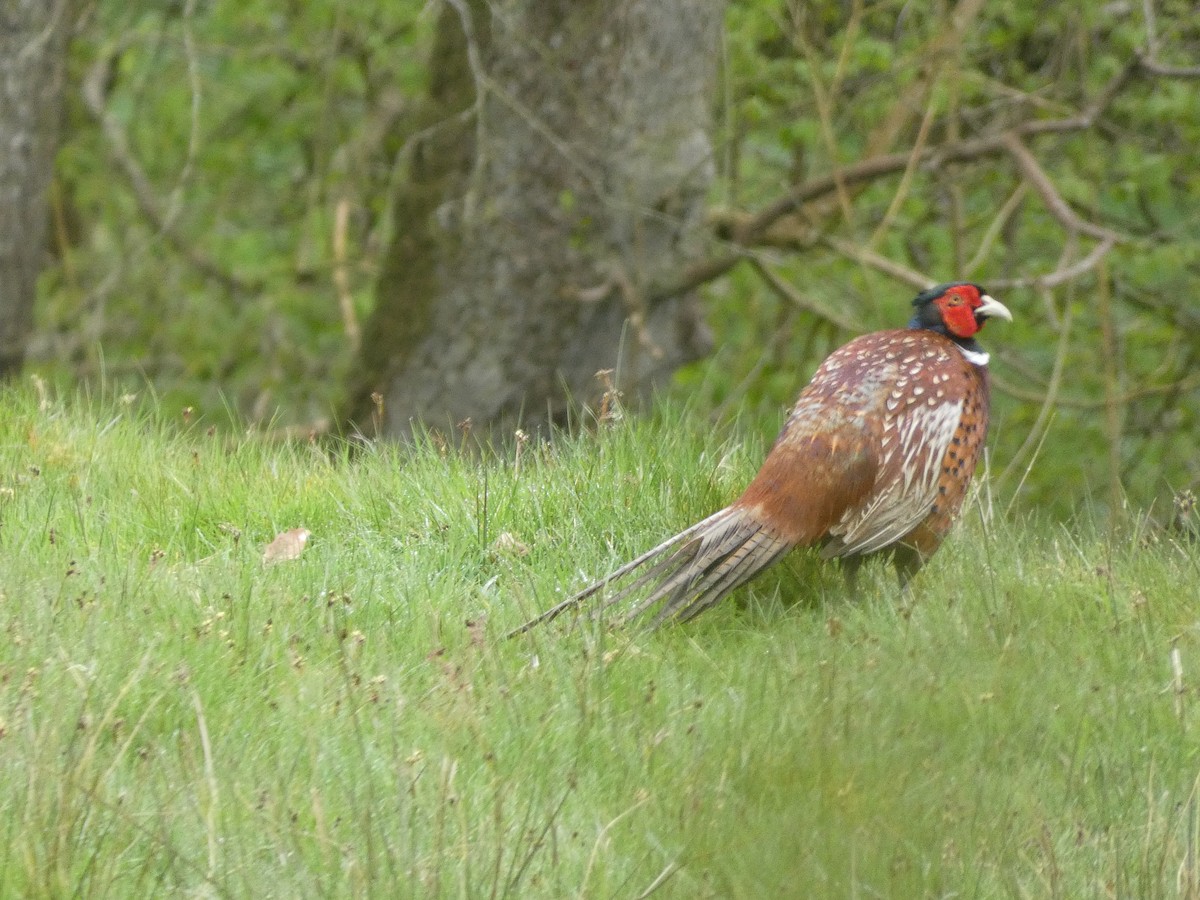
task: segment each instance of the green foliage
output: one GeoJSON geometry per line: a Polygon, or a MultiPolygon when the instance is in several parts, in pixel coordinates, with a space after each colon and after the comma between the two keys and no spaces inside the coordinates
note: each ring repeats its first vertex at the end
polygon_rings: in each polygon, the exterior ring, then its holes
{"type": "Polygon", "coordinates": [[[380,244],[397,146],[394,131],[425,82],[419,49],[430,24],[418,0],[361,7],[335,0],[284,4],[254,0],[234,4],[101,4],[73,51],[77,85],[102,61],[112,61],[105,89],[106,107],[121,125],[171,228],[163,230],[141,212],[122,170],[82,107],[75,109],[59,164],[59,205],[64,221],[80,223],[80,233],[59,234],[63,262],[46,276],[38,329],[51,340],[43,352],[69,360],[76,376],[119,378],[135,385],[147,376],[165,397],[217,409],[224,402],[262,418],[284,409],[289,422],[328,417],[353,358],[334,277],[336,206],[344,200],[351,207],[346,229],[346,298],[360,321],[368,310],[375,263],[370,248],[380,244]],[[195,266],[194,255],[212,260],[220,276],[195,266]],[[165,232],[180,234],[182,249],[165,232]]]}
{"type": "Polygon", "coordinates": [[[0,801],[8,837],[0,848],[0,893],[12,896],[214,894],[229,896],[392,895],[635,896],[663,877],[665,896],[1029,895],[1170,897],[1197,890],[1197,665],[1200,649],[1191,600],[1200,589],[1195,546],[1145,527],[1108,534],[1081,520],[1069,528],[992,514],[1009,498],[983,490],[949,543],[903,598],[886,570],[871,570],[862,598],[848,600],[836,572],[801,554],[692,626],[647,635],[557,624],[512,642],[501,636],[531,612],[731,498],[754,469],[763,447],[721,440],[680,407],[588,437],[503,452],[478,465],[432,442],[408,454],[369,446],[357,452],[268,443],[254,431],[235,436],[132,398],[61,400],[0,396],[0,630],[0,801]],[[278,530],[302,524],[315,535],[301,559],[264,567],[260,549],[278,530]]]}
{"type": "MultiPolygon", "coordinates": [[[[1039,462],[1015,502],[1062,516],[1093,500],[1119,516],[1125,501],[1142,507],[1200,479],[1196,453],[1183,449],[1200,422],[1196,375],[1200,313],[1194,282],[1200,254],[1195,147],[1200,140],[1198,81],[1135,75],[1091,130],[1029,138],[1027,144],[1060,194],[1082,218],[1103,224],[1129,237],[1101,265],[1050,291],[1027,287],[992,290],[1015,312],[1015,324],[990,327],[982,338],[994,355],[993,457],[1010,487],[1020,481],[1032,446],[1042,445],[1039,462]],[[1064,344],[1059,343],[1068,306],[1073,312],[1064,344]],[[1063,377],[1052,390],[1056,360],[1063,377]]],[[[1146,47],[1145,10],[1157,8],[1157,40],[1164,62],[1196,63],[1200,29],[1186,4],[1052,6],[986,3],[956,36],[954,5],[745,3],[729,5],[721,204],[756,210],[777,199],[789,183],[803,183],[865,158],[912,150],[928,115],[928,143],[992,135],[1026,120],[1062,119],[1092,104],[1114,75],[1146,47]]],[[[1010,159],[993,155],[969,163],[917,167],[906,186],[892,175],[808,206],[787,250],[762,249],[759,256],[796,290],[806,310],[780,298],[751,273],[740,272],[709,294],[721,347],[718,371],[759,375],[737,400],[738,386],[700,365],[680,378],[684,391],[702,391],[704,405],[760,410],[768,434],[822,355],[852,332],[830,327],[826,313],[852,321],[855,331],[903,325],[912,290],[821,239],[867,248],[938,281],[967,277],[986,285],[1051,273],[1066,257],[1079,260],[1096,245],[1090,237],[1072,239],[1032,189],[988,245],[987,236],[1023,179],[1010,159]]]]}
{"type": "MultiPolygon", "coordinates": [[[[338,0],[286,4],[247,2],[98,4],[75,40],[71,81],[77,86],[107,63],[104,105],[127,136],[131,157],[144,171],[167,228],[148,218],[111,146],[78,102],[70,117],[55,196],[58,263],[45,274],[33,359],[43,375],[109,379],[138,390],[147,379],[169,403],[215,410],[226,404],[254,419],[309,423],[329,417],[355,364],[350,319],[364,321],[387,241],[388,201],[405,168],[406,137],[428,123],[415,121],[435,17],[423,2],[357,5],[338,0]],[[347,210],[342,265],[333,251],[342,202],[347,210]]],[[[996,381],[994,459],[1008,486],[1023,484],[1016,503],[1065,515],[1092,498],[1117,515],[1126,499],[1139,508],[1200,479],[1190,437],[1200,424],[1196,371],[1200,348],[1196,291],[1200,124],[1197,81],[1135,75],[1089,130],[1032,137],[1027,146],[1075,212],[1130,237],[1099,266],[1052,290],[994,290],[1018,316],[1016,324],[987,330],[996,381]],[[1039,445],[1040,464],[1022,481],[1030,451],[1039,445]]],[[[1088,106],[1148,41],[1146,10],[1155,10],[1158,54],[1167,65],[1196,62],[1200,28],[1189,4],[981,4],[883,2],[848,4],[736,0],[728,5],[714,207],[754,211],[777,199],[790,186],[877,155],[909,152],[918,143],[993,135],[1020,122],[1064,118],[1088,106]]],[[[846,256],[844,245],[861,246],[937,280],[969,276],[986,285],[1041,275],[1096,246],[1086,235],[1073,242],[1034,191],[1028,189],[1004,224],[996,218],[1023,181],[1010,158],[991,156],[877,179],[809,207],[793,232],[755,251],[808,304],[804,310],[775,295],[745,266],[706,289],[719,348],[716,359],[679,376],[678,393],[695,394],[699,411],[738,412],[755,433],[773,434],[785,406],[824,353],[856,331],[903,324],[912,288],[846,256]]]]}

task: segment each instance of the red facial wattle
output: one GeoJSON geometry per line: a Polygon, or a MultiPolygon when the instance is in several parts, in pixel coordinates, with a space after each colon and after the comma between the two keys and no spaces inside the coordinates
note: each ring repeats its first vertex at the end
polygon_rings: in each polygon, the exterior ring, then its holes
{"type": "Polygon", "coordinates": [[[940,311],[943,323],[950,334],[956,337],[964,339],[970,338],[980,330],[981,325],[976,318],[975,311],[982,303],[979,291],[970,285],[961,285],[948,291],[936,301],[940,311]]]}

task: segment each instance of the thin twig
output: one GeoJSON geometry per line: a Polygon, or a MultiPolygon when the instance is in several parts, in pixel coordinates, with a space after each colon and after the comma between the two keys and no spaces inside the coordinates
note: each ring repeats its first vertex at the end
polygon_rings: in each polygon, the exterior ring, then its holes
{"type": "Polygon", "coordinates": [[[1200,78],[1200,66],[1173,66],[1161,63],[1158,58],[1160,48],[1155,10],[1153,0],[1143,0],[1142,4],[1146,30],[1146,39],[1144,51],[1138,60],[1141,69],[1149,74],[1168,77],[1189,78],[1200,78]]]}
{"type": "MultiPolygon", "coordinates": [[[[487,77],[474,27],[470,9],[463,0],[446,0],[458,15],[465,39],[468,65],[475,87],[475,97],[473,105],[475,124],[474,164],[470,179],[471,189],[465,192],[464,203],[469,207],[482,193],[482,184],[487,158],[486,146],[487,141],[486,99],[489,88],[494,88],[495,84],[487,77]]],[[[462,220],[469,223],[476,218],[468,207],[462,220]]]]}
{"type": "MultiPolygon", "coordinates": [[[[847,187],[840,177],[842,169],[839,158],[838,145],[834,124],[831,96],[820,76],[821,67],[816,53],[809,42],[805,40],[802,27],[793,28],[794,41],[800,48],[809,69],[809,83],[817,113],[822,141],[832,163],[832,175],[834,190],[843,220],[849,224],[853,223],[853,207],[847,187]]],[[[852,28],[843,44],[843,52],[855,36],[852,28]]]]}
{"type": "Polygon", "coordinates": [[[1158,52],[1158,38],[1156,16],[1152,0],[1143,0],[1142,6],[1146,32],[1146,54],[1150,57],[1156,57],[1158,52]]]}
{"type": "MultiPolygon", "coordinates": [[[[1200,374],[1196,374],[1166,384],[1158,385],[1147,385],[1126,391],[1114,397],[1111,402],[1122,406],[1146,398],[1165,394],[1169,395],[1189,392],[1200,387],[1200,374]]],[[[1020,387],[1008,381],[995,373],[991,373],[990,380],[992,387],[999,392],[1018,400],[1032,403],[1043,404],[1047,401],[1049,394],[1020,387]]],[[[1110,401],[1106,399],[1088,399],[1058,395],[1052,400],[1057,407],[1085,411],[1094,411],[1103,409],[1110,401]]]]}
{"type": "Polygon", "coordinates": [[[1139,67],[1149,74],[1166,77],[1189,79],[1200,78],[1200,66],[1176,66],[1162,63],[1153,59],[1143,58],[1139,60],[1139,67]]]}
{"type": "MultiPolygon", "coordinates": [[[[786,194],[757,212],[743,218],[729,236],[734,248],[722,255],[701,261],[688,268],[677,281],[658,289],[647,299],[650,305],[692,290],[726,273],[746,257],[742,248],[755,245],[778,220],[799,210],[805,205],[847,187],[903,172],[911,162],[911,153],[887,153],[839,167],[836,173],[830,173],[796,185],[786,194]]],[[[920,157],[921,165],[934,168],[953,162],[973,162],[1008,152],[1006,134],[1021,139],[1046,134],[1059,134],[1090,129],[1137,71],[1151,72],[1141,57],[1131,61],[1113,76],[1088,107],[1074,115],[1053,119],[1029,119],[1004,133],[948,142],[926,148],[920,157]]]]}
{"type": "Polygon", "coordinates": [[[358,352],[361,342],[361,328],[358,321],[351,290],[347,262],[347,236],[350,206],[349,200],[343,196],[336,204],[332,237],[333,264],[332,277],[337,295],[348,345],[354,353],[358,352]]]}
{"type": "Polygon", "coordinates": [[[901,175],[900,181],[889,205],[867,243],[866,249],[875,248],[890,229],[894,220],[910,191],[913,179],[919,167],[922,155],[927,145],[930,130],[934,122],[938,104],[935,93],[931,91],[912,150],[909,155],[909,161],[901,175]]]}
{"type": "Polygon", "coordinates": [[[255,293],[260,287],[258,282],[245,280],[224,269],[213,259],[189,242],[165,213],[149,179],[133,152],[124,129],[108,109],[105,101],[104,86],[110,79],[113,54],[101,54],[84,79],[81,92],[85,108],[100,126],[113,156],[129,182],[139,208],[159,234],[196,269],[233,291],[244,293],[255,293]]]}
{"type": "Polygon", "coordinates": [[[1122,507],[1121,451],[1127,407],[1120,402],[1122,375],[1120,368],[1121,357],[1119,349],[1112,305],[1112,283],[1106,266],[1101,265],[1097,280],[1095,311],[1100,326],[1102,341],[1102,369],[1104,385],[1105,415],[1105,435],[1108,446],[1107,462],[1108,466],[1109,516],[1111,522],[1122,507]]]}
{"type": "Polygon", "coordinates": [[[879,271],[920,291],[928,288],[938,283],[936,279],[905,266],[867,248],[833,236],[824,236],[819,242],[852,261],[879,271]]]}
{"type": "Polygon", "coordinates": [[[35,36],[25,44],[17,54],[17,61],[23,64],[30,58],[42,53],[45,46],[53,37],[59,27],[59,21],[62,16],[69,6],[68,0],[58,0],[52,13],[44,28],[35,36]]]}
{"type": "Polygon", "coordinates": [[[1073,307],[1069,298],[1065,304],[1063,322],[1047,392],[1036,419],[1025,440],[998,478],[999,483],[1004,483],[1015,469],[1024,463],[1031,450],[1038,446],[1045,435],[1051,414],[1057,402],[1070,341],[1073,307]]]}
{"type": "Polygon", "coordinates": [[[998,289],[1031,288],[1053,288],[1064,284],[1095,268],[1113,248],[1116,241],[1116,237],[1103,240],[1084,257],[1078,261],[1045,274],[1021,277],[989,279],[989,286],[998,289]]]}
{"type": "Polygon", "coordinates": [[[182,13],[182,29],[184,53],[187,65],[189,89],[191,97],[189,134],[184,163],[180,170],[174,189],[170,193],[163,219],[169,226],[173,226],[183,207],[184,188],[191,180],[200,146],[200,119],[202,99],[202,85],[193,29],[196,0],[187,0],[182,13]]]}
{"type": "Polygon", "coordinates": [[[843,330],[852,332],[860,330],[861,324],[823,308],[799,293],[794,287],[784,280],[767,265],[758,255],[750,257],[751,265],[773,291],[786,302],[798,309],[812,314],[835,325],[843,330]]]}
{"type": "Polygon", "coordinates": [[[969,262],[965,264],[962,274],[964,278],[968,278],[983,264],[990,252],[992,247],[1007,223],[1019,207],[1028,190],[1028,183],[1022,180],[994,217],[981,238],[976,252],[969,262]]]}
{"type": "Polygon", "coordinates": [[[1112,230],[1088,221],[1079,216],[1061,196],[1051,180],[1016,133],[1009,131],[1000,137],[1004,148],[1013,159],[1018,169],[1042,199],[1048,211],[1067,229],[1104,241],[1120,241],[1123,237],[1112,230]]]}

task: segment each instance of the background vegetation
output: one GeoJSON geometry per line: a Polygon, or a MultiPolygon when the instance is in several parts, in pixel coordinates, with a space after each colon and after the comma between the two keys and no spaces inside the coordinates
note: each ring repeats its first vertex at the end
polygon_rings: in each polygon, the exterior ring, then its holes
{"type": "MultiPolygon", "coordinates": [[[[777,200],[792,185],[882,151],[930,147],[1024,122],[1067,119],[1099,107],[1094,127],[1027,138],[1043,173],[1075,219],[1056,214],[1011,156],[915,165],[888,177],[846,187],[797,218],[782,220],[740,255],[749,260],[706,288],[719,352],[678,379],[679,394],[701,393],[700,411],[726,422],[736,409],[746,428],[773,434],[783,408],[822,355],[856,331],[899,324],[915,278],[973,277],[988,286],[1018,313],[1016,326],[988,330],[997,390],[993,460],[1005,483],[1022,487],[1015,502],[1061,514],[1090,499],[1117,514],[1128,498],[1141,507],[1196,483],[1199,309],[1195,295],[1200,104],[1195,80],[1200,28],[1185,2],[1037,7],[1016,3],[910,5],[886,1],[870,4],[730,3],[724,52],[718,189],[713,199],[714,257],[749,212],[777,200]],[[1106,87],[1125,70],[1131,73],[1104,106],[1106,87]],[[1077,278],[1054,277],[1083,261],[1077,278]],[[1041,464],[1026,472],[1038,446],[1041,464]]],[[[308,426],[335,420],[387,238],[387,205],[407,149],[405,122],[422,90],[433,15],[422,3],[197,4],[94,4],[81,19],[73,48],[71,112],[54,193],[56,264],[44,275],[33,366],[43,376],[99,378],[210,413],[228,406],[251,418],[308,426]]]]}
{"type": "Polygon", "coordinates": [[[1200,23],[1185,2],[1080,4],[729,3],[709,262],[722,274],[704,281],[718,348],[643,416],[609,415],[591,434],[522,442],[478,460],[442,434],[410,448],[279,439],[278,424],[316,430],[336,418],[387,240],[388,204],[403,170],[434,19],[425,3],[136,2],[83,4],[72,50],[70,112],[53,195],[55,260],[42,279],[32,389],[0,393],[0,896],[350,896],[377,892],[435,896],[846,896],[1200,896],[1195,516],[1162,529],[1143,508],[1196,482],[1200,301],[1196,300],[1200,23]],[[915,282],[926,276],[977,278],[1006,301],[1018,322],[987,329],[996,384],[992,462],[957,531],[903,599],[886,571],[868,570],[863,598],[850,602],[835,571],[801,553],[693,626],[650,635],[563,624],[508,642],[500,638],[530,613],[729,500],[753,473],[786,405],[822,355],[855,332],[901,323],[915,282]],[[896,153],[887,175],[832,183],[803,212],[758,220],[794,188],[896,153]],[[262,547],[278,532],[300,525],[314,534],[302,557],[266,566],[262,547]],[[972,155],[963,144],[1024,128],[1019,142],[972,155]]]}

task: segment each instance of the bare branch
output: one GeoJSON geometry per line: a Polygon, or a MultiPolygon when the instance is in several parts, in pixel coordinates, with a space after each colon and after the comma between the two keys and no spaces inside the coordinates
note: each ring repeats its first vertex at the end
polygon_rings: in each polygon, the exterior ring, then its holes
{"type": "Polygon", "coordinates": [[[748,251],[738,249],[723,256],[701,261],[688,267],[677,281],[652,292],[646,300],[649,305],[689,292],[723,275],[749,255],[748,251]]]}
{"type": "Polygon", "coordinates": [[[189,137],[185,159],[164,213],[164,220],[173,225],[183,207],[184,188],[190,180],[199,153],[200,141],[200,120],[202,89],[198,56],[195,45],[193,26],[196,0],[187,0],[182,13],[182,33],[184,53],[187,64],[189,87],[191,96],[189,137]]]}
{"type": "Polygon", "coordinates": [[[1020,136],[1025,137],[1049,133],[1062,133],[1090,129],[1108,108],[1117,95],[1139,69],[1139,61],[1135,58],[1122,67],[1109,81],[1092,102],[1077,115],[1058,119],[1035,120],[1024,123],[1014,131],[1020,136]]]}
{"type": "Polygon", "coordinates": [[[749,256],[749,261],[752,267],[763,279],[768,286],[784,301],[801,310],[815,315],[820,318],[829,322],[846,331],[858,331],[861,327],[861,323],[855,322],[828,310],[801,295],[796,289],[777,274],[759,256],[749,256]]]}
{"type": "Polygon", "coordinates": [[[350,207],[349,200],[343,197],[336,203],[332,239],[333,266],[332,277],[337,295],[348,345],[353,352],[358,353],[361,343],[361,329],[355,309],[350,284],[347,262],[347,237],[350,207]]]}
{"type": "Polygon", "coordinates": [[[42,31],[26,44],[18,53],[18,59],[23,61],[42,53],[45,46],[51,39],[55,33],[60,19],[70,6],[67,0],[58,0],[54,10],[42,31]]]}
{"type": "Polygon", "coordinates": [[[992,220],[981,239],[975,254],[963,269],[963,277],[968,277],[983,263],[1004,226],[1019,207],[1028,190],[1027,182],[1021,181],[1010,197],[1003,205],[992,220]]]}
{"type": "MultiPolygon", "coordinates": [[[[821,67],[817,60],[817,54],[808,41],[804,39],[804,30],[797,27],[794,31],[794,39],[799,45],[810,68],[810,85],[820,127],[822,142],[833,163],[832,175],[837,199],[843,219],[849,223],[853,223],[853,209],[850,195],[840,177],[841,170],[831,94],[820,75],[821,67]]],[[[842,47],[843,58],[851,44],[858,25],[858,14],[854,13],[847,29],[847,35],[842,47]]],[[[842,69],[842,60],[839,59],[838,71],[842,69]]]]}
{"type": "Polygon", "coordinates": [[[1115,246],[1116,238],[1110,237],[1104,239],[1083,258],[1072,264],[1042,275],[1004,279],[1005,278],[989,279],[989,287],[1001,289],[1026,288],[1030,287],[1047,288],[1057,287],[1094,269],[1100,262],[1115,246]]]}
{"type": "Polygon", "coordinates": [[[1161,63],[1158,59],[1160,47],[1155,8],[1152,0],[1143,0],[1142,5],[1146,31],[1146,46],[1138,61],[1142,70],[1150,74],[1167,77],[1192,78],[1200,77],[1200,66],[1177,67],[1161,63]]]}
{"type": "Polygon", "coordinates": [[[937,281],[924,274],[908,268],[868,248],[831,236],[822,237],[821,243],[838,253],[860,264],[877,270],[920,291],[936,285],[937,281]]]}
{"type": "Polygon", "coordinates": [[[1082,219],[1059,194],[1052,181],[1014,132],[1006,132],[1001,138],[1005,149],[1013,159],[1021,173],[1042,199],[1048,211],[1068,230],[1090,236],[1099,240],[1116,242],[1123,239],[1116,232],[1082,219]]]}
{"type": "MultiPolygon", "coordinates": [[[[1136,59],[1115,75],[1086,110],[1077,115],[1058,119],[1025,121],[1010,132],[1018,137],[1083,130],[1091,127],[1099,116],[1105,111],[1139,65],[1136,59]]],[[[826,175],[797,186],[786,196],[774,202],[747,220],[741,233],[732,236],[741,243],[750,243],[777,219],[795,211],[804,204],[830,193],[837,188],[834,175],[826,175]]],[[[1005,152],[1004,133],[977,138],[950,142],[927,148],[920,154],[922,163],[934,167],[951,162],[970,162],[1005,152]]],[[[837,179],[847,185],[870,181],[905,170],[910,163],[911,153],[894,153],[871,158],[841,168],[837,179]]]]}
{"type": "MultiPolygon", "coordinates": [[[[1194,374],[1165,384],[1148,385],[1128,390],[1112,398],[1089,399],[1059,395],[1054,397],[1053,402],[1057,407],[1087,411],[1102,409],[1111,402],[1122,406],[1142,399],[1159,395],[1191,391],[1200,386],[1200,374],[1194,374]]],[[[989,377],[992,385],[995,389],[1015,399],[1043,405],[1049,394],[1019,386],[992,371],[989,377]]]]}
{"type": "Polygon", "coordinates": [[[927,145],[930,130],[935,120],[937,105],[935,97],[930,96],[907,164],[902,173],[899,184],[887,209],[875,229],[867,246],[875,246],[891,228],[893,222],[908,196],[912,182],[920,163],[923,152],[927,145]]]}
{"type": "MultiPolygon", "coordinates": [[[[836,171],[795,185],[788,193],[758,211],[735,218],[728,215],[722,223],[729,245],[724,253],[695,263],[674,283],[662,286],[648,297],[650,305],[691,290],[728,272],[748,255],[744,248],[759,245],[780,219],[798,212],[806,205],[854,186],[912,170],[916,158],[916,168],[936,169],[950,163],[969,163],[1008,153],[1015,161],[1025,182],[1035,189],[1053,216],[1067,228],[1102,242],[1080,261],[1041,276],[992,282],[999,286],[1054,286],[1091,269],[1116,244],[1129,239],[1110,229],[1083,219],[1068,205],[1023,141],[1045,134],[1064,134],[1091,129],[1136,74],[1188,77],[1200,77],[1200,67],[1172,67],[1159,62],[1147,53],[1133,58],[1115,74],[1086,107],[1075,114],[1051,119],[1028,119],[1005,132],[918,148],[909,152],[884,154],[837,167],[836,171]]],[[[980,264],[981,254],[996,236],[986,237],[968,270],[980,264]]],[[[885,271],[878,259],[864,262],[885,271]]],[[[911,272],[900,279],[911,284],[915,281],[911,272]]],[[[1020,199],[1010,199],[1014,210],[1020,199]]],[[[1000,228],[1007,214],[997,219],[1000,228]]]]}
{"type": "Polygon", "coordinates": [[[611,277],[615,286],[619,289],[627,317],[637,337],[637,346],[647,352],[651,358],[657,360],[663,357],[664,351],[652,338],[646,324],[648,309],[644,298],[632,279],[621,265],[614,265],[611,277]]]}
{"type": "Polygon", "coordinates": [[[115,159],[129,182],[140,210],[167,242],[199,271],[233,291],[251,293],[259,289],[259,283],[246,281],[223,269],[218,263],[188,241],[164,212],[150,180],[133,153],[126,134],[118,121],[107,109],[103,86],[108,82],[112,63],[112,54],[102,54],[91,68],[83,81],[82,94],[85,107],[100,126],[115,159]]]}
{"type": "Polygon", "coordinates": [[[1005,469],[999,475],[997,481],[1003,483],[1024,464],[1029,454],[1034,453],[1048,430],[1052,414],[1058,401],[1070,341],[1073,307],[1069,300],[1064,305],[1063,322],[1058,341],[1048,387],[1035,421],[1022,445],[1013,455],[1005,469]]]}
{"type": "Polygon", "coordinates": [[[454,9],[459,18],[465,40],[468,65],[475,87],[475,96],[472,108],[475,119],[475,142],[474,163],[470,180],[470,187],[463,200],[469,207],[481,193],[480,187],[487,158],[487,126],[485,112],[487,91],[489,86],[475,32],[470,9],[463,0],[447,0],[448,4],[454,9]]]}
{"type": "Polygon", "coordinates": [[[836,177],[831,173],[796,186],[790,193],[748,218],[741,228],[731,236],[734,240],[744,244],[753,243],[757,237],[781,217],[796,212],[805,204],[835,191],[839,182],[849,185],[872,181],[880,177],[902,171],[909,163],[910,153],[893,153],[867,159],[841,168],[836,177]]]}
{"type": "MultiPolygon", "coordinates": [[[[734,245],[752,246],[782,217],[798,211],[806,204],[836,191],[839,183],[847,186],[866,182],[904,171],[911,161],[911,153],[892,153],[868,159],[841,168],[836,175],[829,174],[798,185],[789,193],[746,219],[729,234],[734,245]]],[[[921,156],[923,164],[935,166],[950,162],[973,161],[1005,152],[1001,135],[978,139],[958,141],[927,149],[921,156]]],[[[689,291],[727,272],[745,257],[744,251],[736,250],[722,256],[702,261],[689,268],[678,281],[655,292],[651,302],[658,301],[689,291]]]]}
{"type": "Polygon", "coordinates": [[[1158,50],[1158,35],[1156,17],[1153,0],[1143,0],[1143,14],[1145,22],[1146,34],[1146,51],[1147,55],[1153,57],[1157,56],[1158,50]]]}
{"type": "Polygon", "coordinates": [[[1151,75],[1166,77],[1191,79],[1200,78],[1200,66],[1176,66],[1162,63],[1154,59],[1148,58],[1142,58],[1139,63],[1141,69],[1151,75]]]}

